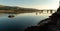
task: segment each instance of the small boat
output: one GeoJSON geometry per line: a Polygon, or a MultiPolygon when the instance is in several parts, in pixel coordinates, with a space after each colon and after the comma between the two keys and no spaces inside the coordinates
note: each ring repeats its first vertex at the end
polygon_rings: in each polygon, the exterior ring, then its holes
{"type": "Polygon", "coordinates": [[[16,17],[14,15],[10,15],[7,17],[11,18],[16,17]]]}

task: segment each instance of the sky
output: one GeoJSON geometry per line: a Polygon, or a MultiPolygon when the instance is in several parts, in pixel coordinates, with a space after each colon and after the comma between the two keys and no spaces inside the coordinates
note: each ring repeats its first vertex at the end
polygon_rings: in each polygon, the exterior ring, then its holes
{"type": "Polygon", "coordinates": [[[42,9],[57,9],[59,6],[59,0],[0,0],[0,5],[12,6],[16,6],[20,7],[29,8],[42,9]]]}

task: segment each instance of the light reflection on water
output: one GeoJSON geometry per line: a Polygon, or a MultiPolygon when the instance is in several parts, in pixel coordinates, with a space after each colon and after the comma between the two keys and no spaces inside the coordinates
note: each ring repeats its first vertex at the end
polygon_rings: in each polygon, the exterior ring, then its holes
{"type": "Polygon", "coordinates": [[[10,31],[15,31],[19,30],[22,31],[29,26],[32,26],[37,25],[38,22],[46,18],[49,18],[47,17],[51,14],[40,14],[36,15],[35,13],[25,13],[23,14],[0,14],[0,31],[2,30],[5,31],[5,30],[10,31]],[[9,18],[8,16],[10,15],[14,15],[16,17],[13,18],[9,18]]]}

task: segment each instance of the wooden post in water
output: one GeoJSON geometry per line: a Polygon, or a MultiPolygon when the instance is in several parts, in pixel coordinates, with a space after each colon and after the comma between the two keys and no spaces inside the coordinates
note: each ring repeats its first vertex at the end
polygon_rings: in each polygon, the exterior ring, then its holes
{"type": "Polygon", "coordinates": [[[51,15],[53,13],[51,9],[50,11],[51,15]]]}
{"type": "Polygon", "coordinates": [[[49,13],[49,10],[47,10],[47,13],[49,13]]]}

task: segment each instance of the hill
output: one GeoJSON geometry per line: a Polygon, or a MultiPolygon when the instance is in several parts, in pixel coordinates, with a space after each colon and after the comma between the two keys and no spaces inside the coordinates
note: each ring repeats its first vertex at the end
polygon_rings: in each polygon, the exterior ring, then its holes
{"type": "Polygon", "coordinates": [[[36,12],[41,10],[29,8],[18,7],[12,6],[6,6],[0,5],[0,13],[3,9],[3,11],[13,11],[17,13],[17,12],[20,13],[24,13],[29,12],[27,13],[32,12],[36,12]]]}

